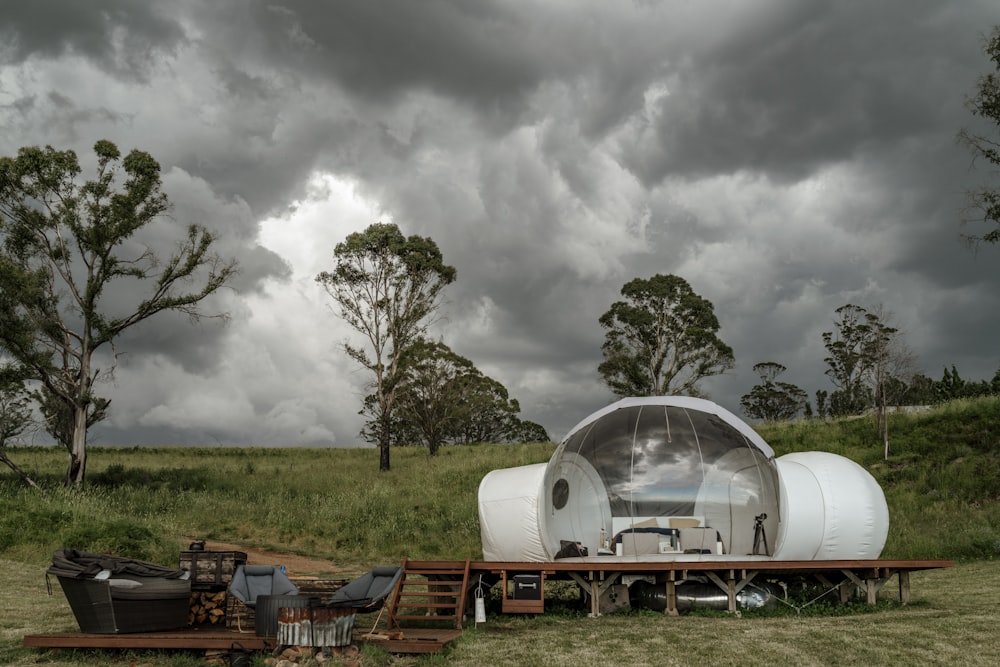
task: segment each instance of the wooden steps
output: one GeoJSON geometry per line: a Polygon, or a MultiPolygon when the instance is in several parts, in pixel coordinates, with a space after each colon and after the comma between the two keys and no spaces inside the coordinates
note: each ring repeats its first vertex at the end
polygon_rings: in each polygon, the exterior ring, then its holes
{"type": "Polygon", "coordinates": [[[470,566],[470,560],[460,561],[413,561],[405,557],[402,564],[403,572],[392,599],[389,610],[388,625],[390,629],[403,627],[400,622],[411,624],[444,623],[453,624],[454,628],[461,630],[467,596],[470,566]]]}

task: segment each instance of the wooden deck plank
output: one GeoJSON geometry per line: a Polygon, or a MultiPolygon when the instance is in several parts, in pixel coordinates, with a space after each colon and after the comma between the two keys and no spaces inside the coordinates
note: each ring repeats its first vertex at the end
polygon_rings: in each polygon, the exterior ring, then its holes
{"type": "MultiPolygon", "coordinates": [[[[272,651],[276,644],[275,638],[226,630],[203,630],[196,627],[182,630],[146,633],[103,634],[74,632],[26,635],[23,646],[39,648],[153,649],[197,650],[204,649],[231,649],[237,642],[246,650],[272,651]]],[[[402,631],[402,637],[391,639],[368,635],[369,630],[354,630],[354,642],[379,646],[392,653],[434,653],[442,651],[446,645],[461,636],[462,631],[452,628],[407,628],[402,631]]]]}
{"type": "Polygon", "coordinates": [[[378,631],[373,635],[369,635],[367,630],[354,630],[354,643],[366,643],[374,646],[378,646],[389,652],[407,654],[420,654],[441,652],[447,644],[459,638],[463,630],[451,628],[404,628],[393,632],[402,632],[402,638],[387,638],[379,636],[378,631]]]}
{"type": "Polygon", "coordinates": [[[140,633],[104,634],[75,632],[25,635],[23,644],[27,647],[50,648],[96,648],[137,649],[230,649],[237,642],[249,650],[270,650],[274,648],[274,639],[226,629],[192,627],[178,630],[140,633]]]}
{"type": "Polygon", "coordinates": [[[600,572],[609,571],[632,572],[665,572],[681,570],[696,571],[757,570],[776,573],[809,571],[818,572],[834,572],[847,569],[855,571],[866,570],[914,571],[954,567],[953,560],[825,560],[791,561],[764,559],[757,560],[717,559],[693,560],[651,560],[645,561],[613,558],[606,559],[594,558],[547,562],[470,562],[470,573],[535,572],[544,571],[548,576],[574,572],[600,572]]]}

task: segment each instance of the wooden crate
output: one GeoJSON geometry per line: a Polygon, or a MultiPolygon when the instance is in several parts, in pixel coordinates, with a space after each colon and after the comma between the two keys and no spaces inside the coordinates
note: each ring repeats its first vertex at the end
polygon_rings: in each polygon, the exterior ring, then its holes
{"type": "Polygon", "coordinates": [[[247,554],[239,551],[182,551],[180,555],[180,569],[191,571],[192,590],[219,590],[227,588],[237,568],[247,563],[247,554]]]}
{"type": "Polygon", "coordinates": [[[292,576],[288,578],[296,587],[300,594],[320,597],[323,604],[329,604],[334,593],[348,583],[349,579],[321,579],[314,577],[300,577],[292,576]]]}

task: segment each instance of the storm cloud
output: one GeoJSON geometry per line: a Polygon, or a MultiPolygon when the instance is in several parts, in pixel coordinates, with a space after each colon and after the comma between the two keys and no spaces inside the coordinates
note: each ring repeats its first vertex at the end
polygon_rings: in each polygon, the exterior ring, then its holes
{"type": "Polygon", "coordinates": [[[380,219],[435,240],[457,273],[433,333],[505,385],[522,404],[522,417],[543,424],[554,438],[613,398],[596,375],[603,335],[597,321],[629,279],[675,272],[713,303],[738,366],[703,385],[710,397],[734,412],[756,379],[750,368],[760,361],[777,361],[790,369],[782,378],[807,390],[832,389],[824,375],[822,332],[832,329],[835,309],[846,303],[885,306],[930,376],[955,363],[965,378],[989,378],[1000,365],[995,333],[1000,315],[1000,248],[971,249],[962,243],[964,192],[984,178],[954,135],[974,122],[963,103],[989,65],[981,50],[983,37],[1000,19],[996,2],[723,0],[604,2],[342,0],[334,3],[183,0],[175,3],[45,0],[0,9],[0,155],[34,144],[74,149],[88,165],[98,138],[148,151],[160,161],[174,210],[147,233],[150,244],[167,248],[178,226],[199,221],[218,235],[220,253],[240,260],[240,277],[208,306],[229,316],[195,323],[171,314],[152,320],[121,341],[114,382],[101,388],[112,400],[111,417],[91,434],[96,444],[356,445],[368,377],[338,349],[350,335],[313,277],[331,266],[334,244],[380,219]]]}

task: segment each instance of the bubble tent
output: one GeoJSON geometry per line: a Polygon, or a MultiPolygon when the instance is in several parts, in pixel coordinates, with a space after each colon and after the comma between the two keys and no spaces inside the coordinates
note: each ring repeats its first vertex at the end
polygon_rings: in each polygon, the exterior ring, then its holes
{"type": "Polygon", "coordinates": [[[776,459],[773,449],[749,426],[727,410],[707,400],[688,397],[660,396],[623,399],[591,414],[570,430],[547,463],[492,471],[483,478],[479,490],[479,509],[484,559],[502,561],[547,561],[566,557],[566,545],[585,547],[571,556],[586,558],[629,557],[643,560],[731,558],[764,559],[875,558],[881,551],[888,533],[888,510],[880,486],[863,468],[845,458],[825,452],[801,452],[776,459]],[[712,537],[691,547],[689,534],[695,528],[712,537]]]}

